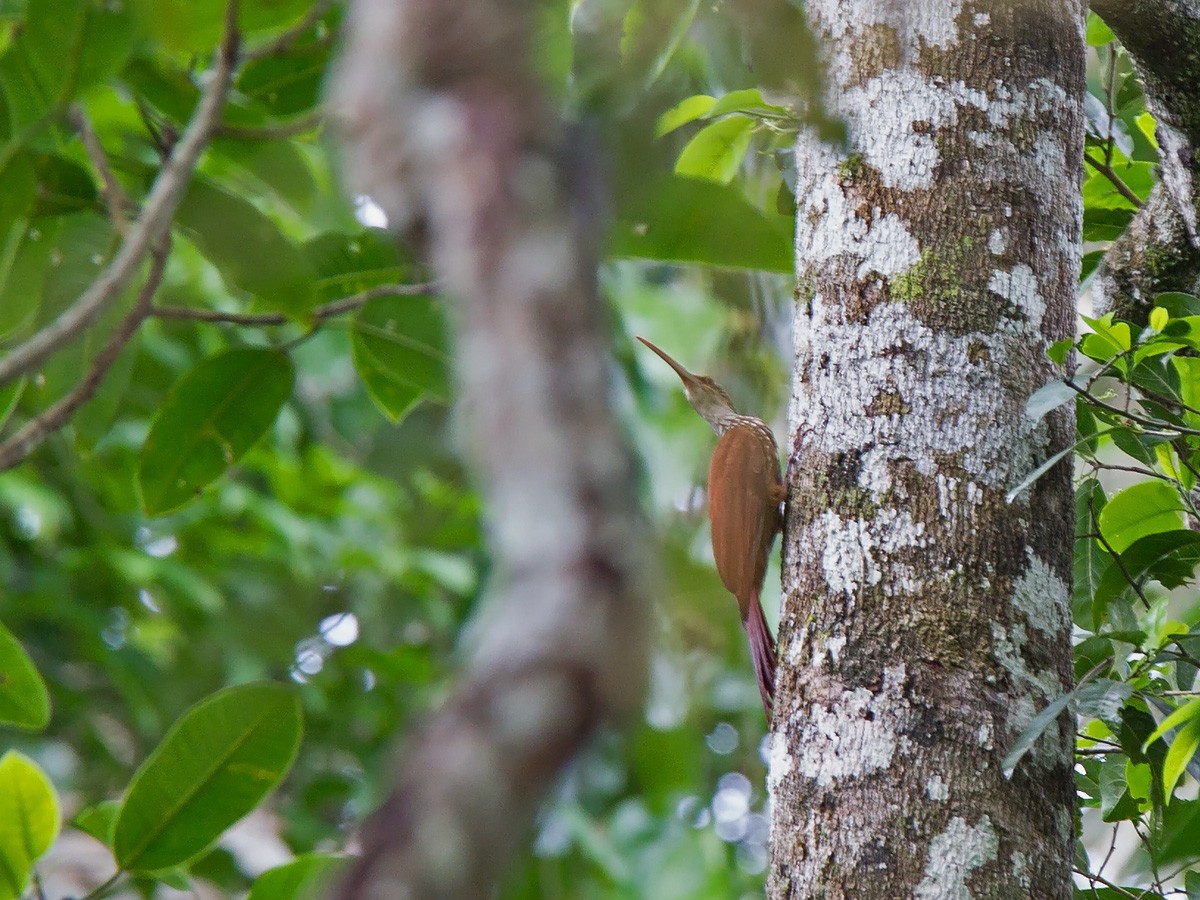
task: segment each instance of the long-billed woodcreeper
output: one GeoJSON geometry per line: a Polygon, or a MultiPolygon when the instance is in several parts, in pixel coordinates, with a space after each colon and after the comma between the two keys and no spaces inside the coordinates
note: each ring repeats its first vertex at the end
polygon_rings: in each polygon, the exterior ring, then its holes
{"type": "Polygon", "coordinates": [[[709,467],[708,502],[712,544],[717,570],[725,586],[737,599],[741,620],[748,637],[755,673],[768,721],[771,716],[776,666],[775,644],[765,620],[759,597],[774,537],[782,525],[780,505],[787,495],[781,480],[776,440],[770,428],[761,419],[738,414],[726,392],[709,377],[693,374],[651,342],[639,336],[641,342],[664,360],[682,380],[686,397],[694,409],[707,421],[719,438],[709,467]]]}

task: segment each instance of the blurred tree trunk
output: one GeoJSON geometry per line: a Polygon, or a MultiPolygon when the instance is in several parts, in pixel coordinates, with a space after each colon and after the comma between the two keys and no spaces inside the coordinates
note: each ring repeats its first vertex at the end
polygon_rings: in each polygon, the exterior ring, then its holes
{"type": "Polygon", "coordinates": [[[1073,840],[1072,727],[1067,716],[1046,733],[1009,781],[1001,759],[1038,710],[1071,686],[1070,605],[1073,517],[1069,461],[1061,463],[1009,504],[1004,494],[1071,440],[1073,421],[1064,409],[1035,425],[1023,412],[1029,394],[1059,373],[1043,352],[1048,343],[1071,335],[1080,259],[1084,70],[1083,3],[1068,0],[1032,5],[1009,0],[970,9],[938,0],[900,4],[877,0],[855,4],[853,21],[835,0],[808,0],[808,14],[826,53],[830,111],[846,119],[850,145],[844,153],[803,135],[798,146],[797,312],[779,685],[772,742],[773,846],[769,895],[799,898],[1069,898],[1073,840]]]}

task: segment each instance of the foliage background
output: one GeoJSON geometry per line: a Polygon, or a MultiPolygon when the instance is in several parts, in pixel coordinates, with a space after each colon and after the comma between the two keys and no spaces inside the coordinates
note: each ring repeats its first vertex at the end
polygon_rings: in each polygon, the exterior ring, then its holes
{"type": "MultiPolygon", "coordinates": [[[[0,748],[24,751],[49,774],[70,815],[121,794],[131,775],[186,707],[224,686],[263,678],[294,683],[307,729],[296,765],[270,803],[279,835],[293,852],[336,852],[385,789],[394,740],[446,693],[489,576],[479,505],[459,456],[439,301],[361,295],[382,284],[421,282],[421,267],[384,234],[372,205],[343,197],[322,94],[343,6],[293,0],[246,0],[238,22],[252,57],[238,70],[228,105],[176,219],[158,307],[124,348],[93,399],[24,463],[0,475],[0,621],[17,636],[48,683],[55,714],[43,732],[0,731],[0,748]],[[251,389],[235,411],[264,429],[254,447],[183,505],[146,503],[146,436],[179,379],[225,350],[282,347],[295,370],[294,387],[281,404],[251,389]],[[343,314],[313,313],[347,296],[360,302],[343,314]],[[282,313],[281,325],[238,319],[282,313]]],[[[759,893],[766,861],[761,714],[734,608],[713,571],[700,492],[712,439],[665,368],[635,352],[632,335],[645,334],[728,388],[741,409],[781,423],[787,388],[790,199],[788,147],[814,83],[806,66],[781,79],[769,62],[780,46],[804,46],[794,15],[767,36],[730,3],[544,0],[536,52],[566,111],[598,123],[615,192],[611,252],[601,277],[615,332],[614,392],[645,465],[640,490],[657,523],[659,633],[646,715],[627,735],[607,734],[572,770],[503,892],[504,897],[737,897],[759,893]]],[[[1167,747],[1198,731],[1200,717],[1180,716],[1167,740],[1142,750],[1156,723],[1194,694],[1200,611],[1192,585],[1195,440],[1194,298],[1173,298],[1145,332],[1096,321],[1080,349],[1100,366],[1080,375],[1082,481],[1076,604],[1080,677],[1092,673],[1081,703],[1080,791],[1097,879],[1080,896],[1121,897],[1117,882],[1200,893],[1187,868],[1200,844],[1194,744],[1178,785],[1163,786],[1167,747]],[[1111,540],[1131,477],[1168,486],[1152,508],[1165,516],[1121,547],[1111,540]],[[1148,537],[1171,547],[1132,572],[1123,556],[1148,537]],[[1135,838],[1124,862],[1103,855],[1122,824],[1135,838]],[[1158,347],[1129,365],[1139,341],[1158,347]]],[[[0,0],[0,350],[10,349],[70,304],[116,253],[130,209],[115,200],[103,166],[136,205],[204,91],[225,8],[217,1],[0,0]],[[101,160],[81,141],[80,113],[105,151],[101,160]]],[[[1132,66],[1101,21],[1092,16],[1084,280],[1153,186],[1157,148],[1132,66]]],[[[85,336],[24,379],[0,386],[0,423],[10,435],[74,386],[134,297],[132,289],[85,336]]],[[[258,871],[221,845],[190,865],[190,877],[226,895],[248,888],[258,871]]],[[[1034,415],[1079,394],[1059,385],[1030,407],[1034,415]]],[[[196,436],[185,428],[165,434],[168,458],[196,436]]],[[[773,617],[779,578],[769,575],[766,606],[773,617]]],[[[811,106],[804,120],[837,137],[811,106]]],[[[145,894],[168,889],[144,878],[145,894]]]]}

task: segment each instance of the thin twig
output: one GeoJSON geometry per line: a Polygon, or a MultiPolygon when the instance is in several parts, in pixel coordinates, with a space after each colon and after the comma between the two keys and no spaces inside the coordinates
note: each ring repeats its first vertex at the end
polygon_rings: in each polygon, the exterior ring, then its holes
{"type": "MultiPolygon", "coordinates": [[[[279,326],[295,321],[281,312],[253,313],[227,313],[221,311],[187,307],[169,306],[152,308],[150,315],[154,318],[249,326],[279,326]]],[[[380,285],[357,294],[316,307],[311,314],[311,320],[321,322],[346,312],[354,311],[374,299],[389,296],[418,296],[433,293],[437,290],[435,282],[402,285],[380,285]]]]}
{"type": "Polygon", "coordinates": [[[214,136],[245,140],[283,140],[323,127],[325,119],[324,111],[318,108],[307,115],[292,121],[275,125],[247,126],[222,123],[214,129],[214,136]]]}
{"type": "Polygon", "coordinates": [[[319,22],[332,6],[332,0],[318,0],[305,17],[267,43],[256,47],[246,49],[242,55],[242,59],[248,63],[285,52],[296,41],[319,22]]]}
{"type": "Polygon", "coordinates": [[[76,105],[71,112],[71,121],[79,134],[89,159],[100,176],[102,183],[102,193],[114,231],[123,236],[127,233],[129,225],[128,215],[136,211],[136,206],[128,196],[115,176],[106,153],[85,111],[76,105]]]}
{"type": "Polygon", "coordinates": [[[1088,390],[1075,384],[1070,379],[1063,379],[1064,384],[1086,398],[1094,406],[1125,418],[1140,425],[1166,433],[1170,432],[1200,436],[1200,430],[1152,419],[1112,406],[1101,401],[1088,390]]]}
{"type": "Polygon", "coordinates": [[[161,282],[169,253],[165,242],[153,251],[150,271],[133,307],[110,336],[83,378],[73,389],[44,411],[27,422],[9,438],[0,444],[0,472],[10,468],[21,462],[49,436],[64,427],[77,410],[91,399],[125,346],[151,312],[153,296],[161,282]]]}
{"type": "Polygon", "coordinates": [[[1144,203],[1138,195],[1126,184],[1109,164],[1095,159],[1085,152],[1084,160],[1110,181],[1120,194],[1138,209],[1141,209],[1144,203]]]}
{"type": "Polygon", "coordinates": [[[236,0],[230,0],[227,7],[225,33],[210,81],[193,117],[154,182],[140,216],[125,238],[117,255],[102,274],[59,316],[0,360],[0,386],[27,372],[77,336],[118,296],[162,234],[167,230],[202,150],[206,144],[217,121],[231,82],[237,57],[236,0]]]}
{"type": "Polygon", "coordinates": [[[1094,885],[1097,881],[1110,890],[1114,891],[1124,897],[1132,898],[1132,900],[1139,900],[1137,895],[1119,886],[1100,875],[1075,868],[1075,873],[1085,878],[1094,885]]]}

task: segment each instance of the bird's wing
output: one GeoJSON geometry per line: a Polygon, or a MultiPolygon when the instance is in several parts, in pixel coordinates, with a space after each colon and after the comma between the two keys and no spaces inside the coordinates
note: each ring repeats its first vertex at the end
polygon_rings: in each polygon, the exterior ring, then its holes
{"type": "Polygon", "coordinates": [[[778,515],[778,504],[774,497],[774,489],[780,479],[773,443],[747,426],[737,426],[727,431],[718,442],[710,466],[708,489],[713,551],[718,571],[727,589],[737,597],[745,620],[748,602],[761,585],[765,573],[767,552],[764,548],[773,537],[778,515]]]}

